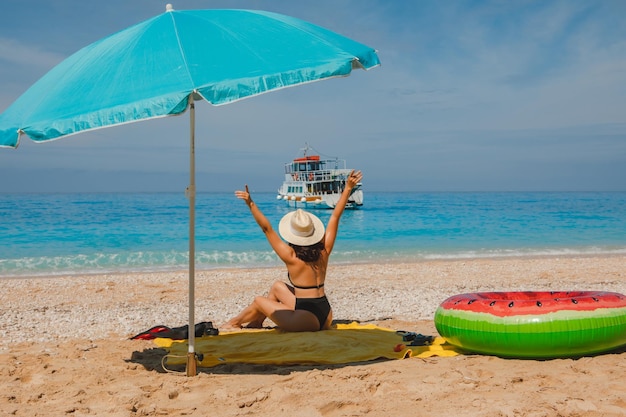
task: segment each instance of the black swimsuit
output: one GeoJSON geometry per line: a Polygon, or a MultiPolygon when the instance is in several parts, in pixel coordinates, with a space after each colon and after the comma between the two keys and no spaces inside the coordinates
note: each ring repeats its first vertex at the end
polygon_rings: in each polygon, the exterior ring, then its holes
{"type": "MultiPolygon", "coordinates": [[[[296,298],[295,310],[303,310],[308,311],[315,315],[318,320],[320,326],[320,330],[322,330],[328,318],[331,308],[330,304],[326,296],[314,298],[296,298]]],[[[289,281],[294,288],[303,289],[323,288],[324,284],[304,287],[295,285],[291,280],[289,273],[288,276],[289,281]]]]}

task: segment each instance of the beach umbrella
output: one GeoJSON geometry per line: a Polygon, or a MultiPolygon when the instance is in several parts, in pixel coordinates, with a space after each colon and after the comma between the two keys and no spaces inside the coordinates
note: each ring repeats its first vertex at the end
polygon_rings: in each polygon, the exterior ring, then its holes
{"type": "Polygon", "coordinates": [[[23,133],[39,143],[84,131],[159,117],[181,114],[189,108],[190,120],[190,180],[186,191],[189,202],[189,347],[186,375],[196,375],[196,362],[194,330],[195,220],[195,101],[203,99],[214,105],[222,105],[274,90],[334,77],[347,76],[356,68],[370,69],[380,64],[376,51],[367,46],[323,28],[296,18],[270,12],[249,10],[175,10],[168,4],[165,13],[137,24],[85,47],[58,64],[31,87],[0,115],[0,147],[16,148],[23,133]]]}

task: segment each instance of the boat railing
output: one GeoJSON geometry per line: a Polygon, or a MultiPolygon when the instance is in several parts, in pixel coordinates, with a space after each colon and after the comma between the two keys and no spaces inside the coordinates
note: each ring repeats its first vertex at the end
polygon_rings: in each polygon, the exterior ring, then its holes
{"type": "Polygon", "coordinates": [[[344,170],[336,170],[332,170],[314,171],[293,171],[287,170],[286,174],[290,176],[292,180],[297,181],[324,181],[345,180],[349,174],[344,170]]]}
{"type": "Polygon", "coordinates": [[[343,187],[341,184],[337,184],[336,187],[330,188],[319,188],[315,186],[323,184],[321,183],[317,184],[311,184],[307,187],[297,186],[293,185],[294,189],[291,189],[291,186],[287,186],[288,188],[283,191],[289,194],[307,196],[321,196],[340,193],[343,191],[343,187]]]}

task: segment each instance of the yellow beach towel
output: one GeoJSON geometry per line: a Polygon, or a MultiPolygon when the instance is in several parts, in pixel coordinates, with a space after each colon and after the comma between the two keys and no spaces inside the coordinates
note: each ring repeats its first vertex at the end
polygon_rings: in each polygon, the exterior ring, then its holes
{"type": "MultiPolygon", "coordinates": [[[[373,360],[381,358],[392,359],[401,359],[411,357],[454,356],[460,353],[451,345],[447,344],[443,338],[437,336],[431,345],[423,346],[406,346],[409,342],[402,342],[402,336],[393,330],[371,325],[361,325],[357,323],[338,324],[329,330],[314,332],[288,333],[274,329],[246,330],[195,339],[196,352],[203,355],[200,367],[211,367],[221,364],[233,363],[299,365],[322,364],[340,364],[373,360]]],[[[186,363],[187,347],[186,341],[175,341],[171,339],[156,338],[155,343],[169,351],[167,363],[171,365],[186,363]]]]}

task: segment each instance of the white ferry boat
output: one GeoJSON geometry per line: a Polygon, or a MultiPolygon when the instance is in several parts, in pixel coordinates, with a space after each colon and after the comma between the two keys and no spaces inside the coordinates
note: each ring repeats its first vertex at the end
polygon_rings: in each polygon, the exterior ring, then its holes
{"type": "MultiPolygon", "coordinates": [[[[307,144],[303,149],[304,155],[295,159],[291,162],[285,164],[285,176],[283,184],[278,190],[277,199],[286,201],[290,207],[299,208],[334,208],[340,197],[345,187],[346,180],[353,169],[346,169],[346,161],[342,159],[322,159],[319,154],[311,154],[312,149],[307,144]]],[[[363,198],[362,183],[354,187],[345,208],[356,208],[363,205],[363,198]]]]}

